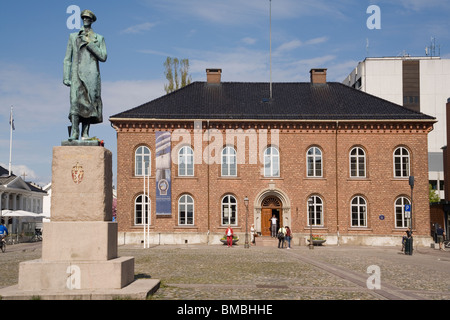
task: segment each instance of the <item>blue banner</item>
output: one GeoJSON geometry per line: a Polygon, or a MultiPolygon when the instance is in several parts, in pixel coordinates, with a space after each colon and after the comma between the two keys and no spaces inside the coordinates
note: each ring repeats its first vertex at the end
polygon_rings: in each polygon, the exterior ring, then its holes
{"type": "Polygon", "coordinates": [[[155,131],[156,147],[156,215],[172,215],[171,206],[171,133],[164,131],[155,131]]]}

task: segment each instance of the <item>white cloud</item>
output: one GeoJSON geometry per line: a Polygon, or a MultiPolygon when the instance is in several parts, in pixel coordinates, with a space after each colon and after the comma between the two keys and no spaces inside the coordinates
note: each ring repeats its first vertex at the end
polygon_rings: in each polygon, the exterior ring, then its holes
{"type": "Polygon", "coordinates": [[[155,26],[157,24],[155,23],[146,22],[146,23],[139,24],[137,25],[131,26],[121,32],[121,34],[136,34],[144,32],[149,30],[155,26]]]}
{"type": "MultiPolygon", "coordinates": [[[[173,15],[178,15],[187,18],[201,19],[209,22],[228,25],[245,24],[252,24],[262,19],[267,20],[269,17],[269,1],[253,0],[248,0],[244,1],[238,0],[229,0],[225,1],[217,0],[192,0],[188,1],[182,0],[145,0],[144,3],[151,7],[156,7],[173,15]]],[[[273,20],[278,20],[297,18],[303,16],[311,16],[326,15],[340,18],[344,16],[340,8],[341,4],[326,0],[318,0],[314,1],[306,0],[278,0],[272,2],[272,16],[273,20]]]]}
{"type": "MultiPolygon", "coordinates": [[[[15,176],[19,176],[26,181],[33,181],[37,179],[38,175],[31,169],[25,165],[12,165],[11,168],[12,172],[15,176]],[[25,178],[24,176],[25,173],[25,178]]],[[[9,165],[4,163],[0,163],[0,167],[1,166],[8,170],[9,169],[9,165]]]]}
{"type": "Polygon", "coordinates": [[[257,41],[257,39],[249,37],[244,37],[246,38],[241,39],[241,42],[247,45],[252,45],[256,43],[257,41]]]}

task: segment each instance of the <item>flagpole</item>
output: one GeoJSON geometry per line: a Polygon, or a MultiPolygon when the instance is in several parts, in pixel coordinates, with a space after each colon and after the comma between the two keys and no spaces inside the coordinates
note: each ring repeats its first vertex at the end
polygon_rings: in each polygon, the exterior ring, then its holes
{"type": "Polygon", "coordinates": [[[12,140],[13,122],[13,106],[11,106],[10,117],[10,147],[9,164],[9,176],[11,176],[12,170],[12,140]]]}

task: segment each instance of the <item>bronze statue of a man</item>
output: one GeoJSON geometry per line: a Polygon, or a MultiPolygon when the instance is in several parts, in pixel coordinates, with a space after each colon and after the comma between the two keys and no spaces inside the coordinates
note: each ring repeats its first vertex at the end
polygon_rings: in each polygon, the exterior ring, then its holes
{"type": "Polygon", "coordinates": [[[63,82],[66,86],[70,86],[70,107],[69,118],[72,124],[71,133],[69,141],[75,140],[79,140],[80,132],[79,126],[81,122],[82,128],[81,139],[89,139],[89,133],[90,125],[103,122],[103,107],[101,97],[101,82],[99,66],[99,62],[105,62],[107,58],[106,46],[103,36],[95,33],[91,28],[92,23],[96,21],[96,17],[92,11],[85,10],[80,14],[83,21],[83,26],[79,32],[70,34],[66,54],[64,61],[64,78],[63,82]]]}

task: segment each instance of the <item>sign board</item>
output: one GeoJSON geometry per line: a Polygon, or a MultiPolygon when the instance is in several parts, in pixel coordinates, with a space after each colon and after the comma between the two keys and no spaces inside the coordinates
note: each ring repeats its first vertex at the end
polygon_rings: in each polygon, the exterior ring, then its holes
{"type": "Polygon", "coordinates": [[[406,204],[405,207],[405,218],[409,219],[410,217],[411,219],[411,206],[410,204],[406,204]]]}

